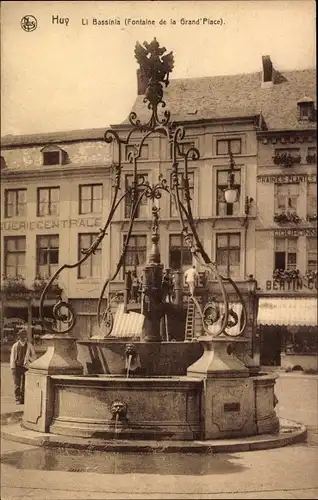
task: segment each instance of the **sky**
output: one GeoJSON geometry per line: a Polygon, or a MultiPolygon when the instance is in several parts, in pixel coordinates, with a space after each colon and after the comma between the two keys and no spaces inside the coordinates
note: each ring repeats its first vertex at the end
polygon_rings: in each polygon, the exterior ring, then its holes
{"type": "Polygon", "coordinates": [[[266,0],[198,1],[79,1],[21,2],[2,1],[1,12],[2,31],[1,36],[1,136],[12,134],[27,134],[103,127],[122,122],[128,115],[137,93],[136,71],[138,66],[134,56],[135,42],[151,41],[155,36],[160,44],[174,53],[175,66],[170,78],[183,78],[255,72],[261,70],[261,55],[270,55],[275,69],[281,71],[314,68],[316,59],[315,46],[315,2],[311,0],[266,0]],[[35,16],[38,27],[32,32],[23,31],[20,20],[27,15],[35,16]],[[94,19],[98,21],[117,20],[117,25],[94,24],[94,19]],[[152,20],[156,25],[140,26],[133,22],[152,20]],[[184,21],[197,21],[201,24],[184,24],[184,21]],[[222,24],[214,24],[208,21],[218,21],[222,24]]]}

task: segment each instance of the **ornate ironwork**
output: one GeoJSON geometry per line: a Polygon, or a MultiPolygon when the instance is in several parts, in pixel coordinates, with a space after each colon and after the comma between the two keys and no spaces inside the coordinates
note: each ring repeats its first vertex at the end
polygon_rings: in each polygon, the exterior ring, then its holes
{"type": "MultiPolygon", "coordinates": [[[[169,83],[169,75],[173,68],[174,60],[172,52],[165,55],[166,49],[161,47],[155,38],[150,44],[144,42],[143,46],[137,42],[135,49],[135,56],[140,66],[140,73],[148,82],[144,100],[148,105],[150,116],[146,123],[142,123],[134,111],[130,113],[129,120],[132,126],[124,139],[113,129],[107,130],[104,135],[105,142],[113,145],[117,151],[116,160],[112,166],[114,172],[113,197],[109,214],[104,226],[90,248],[82,252],[83,257],[73,264],[64,264],[51,278],[42,293],[40,301],[40,315],[44,327],[51,332],[60,332],[60,328],[44,319],[43,307],[46,294],[50,286],[63,270],[77,268],[94,253],[104,238],[118,208],[124,200],[131,199],[131,212],[128,231],[115,271],[106,280],[101,291],[97,311],[98,321],[101,329],[106,326],[106,336],[111,333],[113,324],[109,301],[103,313],[102,306],[106,290],[110,282],[114,280],[123,266],[138,209],[144,197],[153,201],[153,238],[157,238],[158,224],[158,209],[154,201],[161,198],[163,192],[168,193],[174,201],[178,213],[182,235],[187,246],[195,259],[214,276],[220,288],[224,307],[219,330],[215,335],[226,334],[226,329],[230,327],[235,318],[233,312],[229,308],[225,282],[229,283],[234,289],[238,296],[243,308],[243,320],[238,335],[243,332],[247,319],[245,304],[238,288],[232,279],[221,276],[216,265],[207,254],[199,237],[192,211],[189,181],[188,162],[200,160],[200,151],[193,146],[184,151],[185,128],[170,121],[170,112],[166,110],[159,116],[158,107],[165,108],[166,104],[163,100],[163,90],[169,83]],[[172,174],[170,183],[161,175],[153,186],[139,173],[137,164],[145,141],[153,134],[164,136],[171,145],[172,157],[172,174]],[[129,152],[126,160],[133,165],[133,181],[131,186],[123,189],[123,161],[126,145],[135,145],[134,150],[129,152]],[[132,143],[132,134],[139,135],[138,145],[132,143]],[[181,200],[181,187],[184,196],[181,200]]],[[[76,321],[75,312],[67,302],[61,301],[67,313],[61,314],[62,306],[58,304],[53,312],[54,318],[61,325],[64,333],[68,333],[73,327],[76,321]]],[[[205,332],[209,333],[200,304],[194,299],[196,306],[200,312],[205,332]]],[[[231,157],[231,170],[234,157],[231,157]]],[[[208,323],[212,321],[210,316],[208,323]]]]}

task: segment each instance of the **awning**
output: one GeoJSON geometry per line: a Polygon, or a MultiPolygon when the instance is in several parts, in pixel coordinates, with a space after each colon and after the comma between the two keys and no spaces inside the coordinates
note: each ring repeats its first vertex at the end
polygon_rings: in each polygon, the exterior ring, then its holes
{"type": "Polygon", "coordinates": [[[137,336],[141,336],[144,320],[144,315],[134,312],[124,313],[124,304],[119,304],[116,313],[114,320],[114,325],[110,336],[118,337],[137,336]]]}
{"type": "Polygon", "coordinates": [[[266,298],[264,297],[259,299],[259,305],[257,323],[263,325],[279,325],[290,326],[294,325],[315,326],[317,325],[317,298],[279,298],[275,297],[271,298],[266,298]]]}

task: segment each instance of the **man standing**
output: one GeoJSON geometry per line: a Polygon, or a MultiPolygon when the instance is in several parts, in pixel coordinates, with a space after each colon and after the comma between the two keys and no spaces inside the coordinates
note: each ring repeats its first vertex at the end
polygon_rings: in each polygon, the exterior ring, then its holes
{"type": "Polygon", "coordinates": [[[11,367],[14,383],[14,390],[16,402],[18,404],[24,404],[25,373],[27,370],[30,362],[34,361],[36,357],[35,351],[33,345],[27,341],[27,330],[24,326],[19,329],[18,334],[18,341],[14,343],[11,349],[10,362],[10,369],[11,367]]]}
{"type": "Polygon", "coordinates": [[[185,285],[188,285],[189,289],[190,295],[194,295],[195,287],[197,286],[198,282],[199,275],[196,269],[196,267],[194,264],[192,267],[187,270],[184,274],[184,281],[185,285]]]}

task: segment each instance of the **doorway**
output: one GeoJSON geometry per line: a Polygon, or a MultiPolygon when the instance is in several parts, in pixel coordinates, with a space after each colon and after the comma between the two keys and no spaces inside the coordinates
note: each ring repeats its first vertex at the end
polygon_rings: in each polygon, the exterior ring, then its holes
{"type": "Polygon", "coordinates": [[[281,352],[282,338],[281,329],[278,327],[269,326],[265,326],[261,328],[260,337],[260,365],[265,366],[281,366],[281,352]]]}

